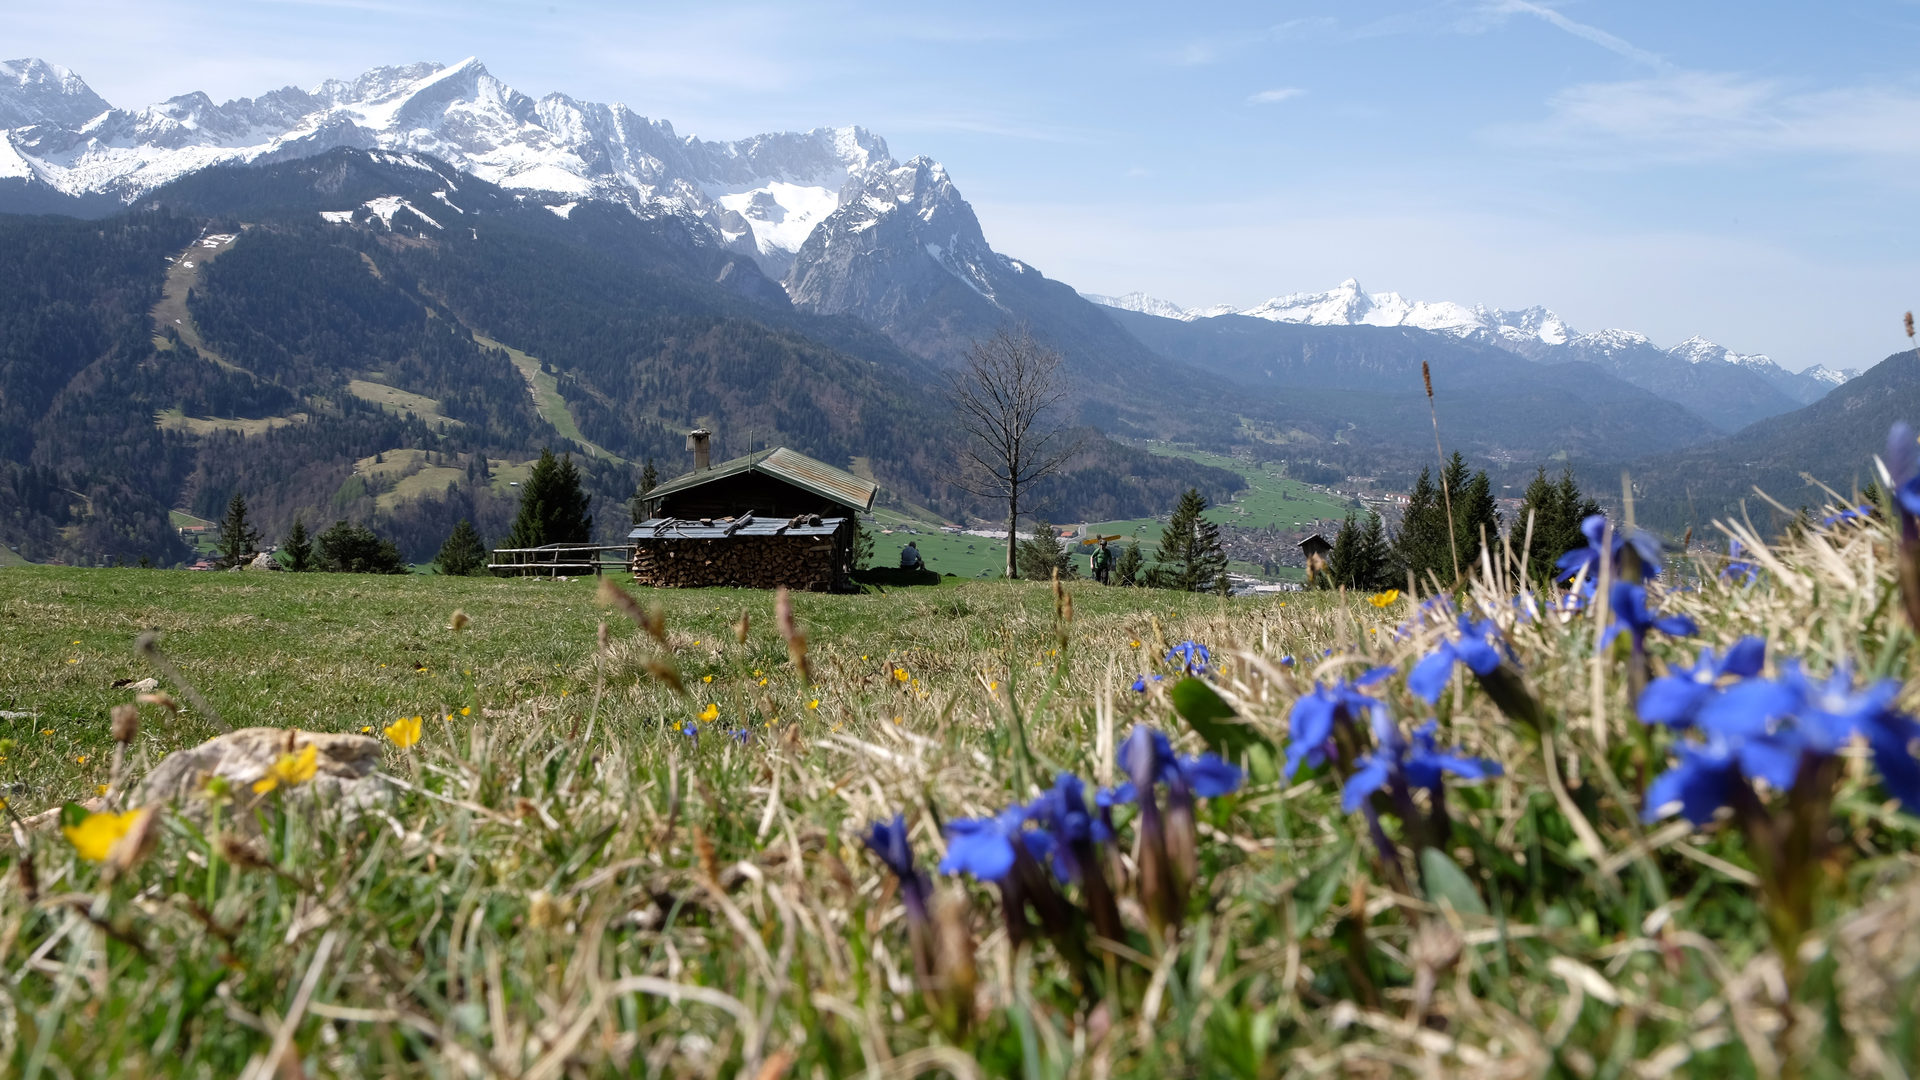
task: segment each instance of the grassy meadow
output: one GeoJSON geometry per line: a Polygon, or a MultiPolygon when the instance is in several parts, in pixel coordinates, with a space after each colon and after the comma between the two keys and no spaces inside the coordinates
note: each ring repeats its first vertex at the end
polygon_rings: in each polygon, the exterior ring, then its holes
{"type": "Polygon", "coordinates": [[[1683,818],[1649,805],[1674,767],[1703,769],[1698,730],[1642,724],[1640,685],[1671,676],[1712,695],[1834,672],[1910,708],[1913,637],[1900,601],[1894,532],[1875,518],[1820,527],[1772,546],[1744,533],[1756,579],[1711,556],[1669,567],[1645,598],[1660,619],[1596,649],[1602,605],[1521,586],[1522,568],[1492,557],[1452,598],[1304,594],[1257,600],[990,580],[793,600],[793,646],[766,592],[637,592],[639,620],[605,604],[594,583],[16,568],[0,572],[0,695],[10,807],[23,816],[136,781],[166,754],[213,734],[211,718],[145,704],[117,786],[108,716],[152,670],[130,647],[145,628],[227,723],[370,734],[381,741],[386,797],[363,809],[316,804],[293,762],[272,790],[206,783],[93,860],[62,829],[16,830],[0,883],[0,1058],[13,1076],[832,1077],[1729,1076],[1904,1076],[1920,1067],[1920,879],[1896,746],[1851,741],[1810,752],[1809,781],[1716,791],[1736,807],[1683,818]],[[1746,634],[1766,639],[1765,668],[1691,676],[1701,645],[1721,655],[1746,634]]]}

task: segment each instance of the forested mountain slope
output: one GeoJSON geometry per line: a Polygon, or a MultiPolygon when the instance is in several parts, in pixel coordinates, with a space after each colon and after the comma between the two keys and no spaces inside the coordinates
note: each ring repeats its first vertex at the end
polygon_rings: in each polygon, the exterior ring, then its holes
{"type": "MultiPolygon", "coordinates": [[[[97,554],[178,558],[164,510],[176,506],[212,518],[235,491],[249,495],[271,537],[301,514],[312,524],[343,515],[387,528],[413,559],[425,559],[460,515],[498,536],[512,505],[507,475],[544,445],[587,453],[564,430],[609,453],[584,462],[601,536],[624,534],[626,501],[648,456],[666,477],[681,472],[684,430],[699,423],[718,431],[721,452],[779,443],[834,463],[868,469],[890,498],[958,517],[974,509],[945,483],[955,443],[934,369],[856,319],[796,312],[751,258],[715,245],[682,218],[590,204],[555,209],[514,196],[421,156],[344,149],[296,162],[204,170],[142,199],[134,215],[91,224],[19,217],[0,224],[10,365],[0,383],[7,484],[0,491],[7,540],[34,558],[88,559],[97,554]],[[57,361],[41,362],[35,330],[59,340],[57,361]],[[67,268],[45,283],[33,260],[67,268]],[[66,307],[42,302],[51,288],[66,307]]],[[[1115,518],[1162,511],[1189,482],[1220,498],[1242,482],[1224,471],[1148,455],[1098,438],[1051,491],[1036,492],[1060,518],[1115,518]]]]}
{"type": "Polygon", "coordinates": [[[1895,421],[1920,422],[1920,359],[1909,349],[1894,354],[1800,410],[1756,422],[1731,437],[1684,450],[1644,458],[1631,464],[1638,514],[1648,522],[1676,534],[1691,526],[1701,534],[1713,519],[1749,515],[1758,524],[1785,524],[1782,516],[1753,492],[1756,486],[1790,509],[1821,505],[1830,498],[1808,480],[1819,481],[1848,496],[1874,478],[1873,455],[1884,455],[1888,430],[1895,421]]]}

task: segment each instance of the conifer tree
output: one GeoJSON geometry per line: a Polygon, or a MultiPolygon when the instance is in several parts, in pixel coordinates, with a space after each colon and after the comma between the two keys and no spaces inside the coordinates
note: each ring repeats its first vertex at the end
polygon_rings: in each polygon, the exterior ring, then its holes
{"type": "Polygon", "coordinates": [[[478,532],[469,519],[462,518],[440,548],[435,560],[436,565],[442,574],[457,576],[469,576],[479,573],[487,564],[487,551],[478,532]]]}
{"type": "Polygon", "coordinates": [[[283,561],[287,570],[295,572],[306,572],[314,569],[313,544],[302,518],[297,516],[282,546],[286,557],[283,561]]]}
{"type": "Polygon", "coordinates": [[[1149,581],[1156,587],[1190,591],[1225,590],[1227,558],[1221,543],[1218,527],[1201,515],[1208,505],[1207,500],[1194,488],[1189,488],[1181,497],[1163,532],[1149,581]]]}
{"type": "Polygon", "coordinates": [[[1395,565],[1392,549],[1387,537],[1384,524],[1379,514],[1369,512],[1360,537],[1360,563],[1370,570],[1365,580],[1355,587],[1373,591],[1395,587],[1404,576],[1395,565]]]}
{"type": "Polygon", "coordinates": [[[1136,539],[1124,550],[1116,560],[1114,570],[1114,582],[1123,586],[1135,586],[1143,584],[1141,580],[1143,566],[1145,562],[1139,543],[1136,539]]]}
{"type": "Polygon", "coordinates": [[[1328,572],[1314,584],[1324,587],[1344,588],[1357,591],[1374,592],[1394,585],[1396,572],[1393,562],[1393,551],[1386,538],[1383,523],[1377,514],[1367,512],[1365,525],[1350,511],[1337,535],[1328,559],[1328,572]]]}
{"type": "Polygon", "coordinates": [[[583,490],[580,475],[569,454],[557,459],[548,447],[544,451],[521,489],[520,507],[505,547],[532,548],[550,544],[589,543],[591,536],[592,517],[586,513],[591,499],[583,490]]]}
{"type": "Polygon", "coordinates": [[[1580,530],[1580,524],[1587,517],[1601,512],[1598,502],[1581,492],[1570,468],[1563,471],[1558,482],[1550,481],[1542,466],[1526,490],[1524,501],[1513,524],[1517,539],[1528,544],[1527,555],[1529,576],[1537,582],[1548,581],[1557,574],[1556,560],[1567,552],[1586,546],[1587,540],[1580,530]],[[1530,543],[1525,539],[1529,512],[1532,516],[1532,537],[1530,543]]]}
{"type": "Polygon", "coordinates": [[[643,496],[658,485],[658,474],[653,457],[649,455],[644,464],[640,485],[640,490],[643,496]]]}
{"type": "Polygon", "coordinates": [[[1060,543],[1057,529],[1043,520],[1037,524],[1033,539],[1018,542],[1018,568],[1021,575],[1034,581],[1050,581],[1057,569],[1060,579],[1077,578],[1077,568],[1068,550],[1060,543]]]}
{"type": "Polygon", "coordinates": [[[230,501],[227,513],[219,527],[217,543],[219,554],[215,565],[223,569],[246,565],[257,553],[257,544],[261,536],[252,526],[244,497],[237,492],[230,501]]]}
{"type": "Polygon", "coordinates": [[[1394,544],[1395,560],[1414,574],[1420,588],[1427,588],[1429,572],[1444,583],[1452,581],[1452,554],[1448,539],[1446,511],[1440,490],[1433,481],[1430,470],[1423,468],[1410,494],[1394,544]]]}
{"type": "Polygon", "coordinates": [[[1488,543],[1496,542],[1501,523],[1485,470],[1470,474],[1462,455],[1457,452],[1447,461],[1442,477],[1447,489],[1445,493],[1433,481],[1429,470],[1424,469],[1417,480],[1393,547],[1399,566],[1412,570],[1420,588],[1429,585],[1429,573],[1445,587],[1456,580],[1456,563],[1460,575],[1470,575],[1478,562],[1483,531],[1488,543]],[[1450,494],[1452,506],[1451,540],[1446,499],[1450,494]]]}

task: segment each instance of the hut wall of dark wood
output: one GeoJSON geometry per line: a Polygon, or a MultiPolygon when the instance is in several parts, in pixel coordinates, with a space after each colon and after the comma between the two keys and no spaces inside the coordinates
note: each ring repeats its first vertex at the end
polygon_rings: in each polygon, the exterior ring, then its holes
{"type": "Polygon", "coordinates": [[[696,520],[729,517],[751,512],[762,518],[790,518],[804,513],[838,517],[848,513],[847,508],[833,501],[771,476],[756,472],[743,472],[729,476],[723,476],[691,488],[664,496],[652,507],[650,516],[696,520]]]}

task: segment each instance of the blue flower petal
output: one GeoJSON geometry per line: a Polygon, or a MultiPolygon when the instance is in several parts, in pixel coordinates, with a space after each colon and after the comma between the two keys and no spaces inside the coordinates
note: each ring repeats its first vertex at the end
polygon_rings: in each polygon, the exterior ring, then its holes
{"type": "Polygon", "coordinates": [[[1350,813],[1356,811],[1375,792],[1385,786],[1390,774],[1390,762],[1375,754],[1361,759],[1361,767],[1349,776],[1342,793],[1342,806],[1344,811],[1350,813]]]}
{"type": "Polygon", "coordinates": [[[1714,693],[1714,689],[1693,679],[1669,676],[1654,680],[1641,695],[1635,709],[1642,723],[1659,723],[1678,728],[1690,726],[1701,708],[1714,693]]]}
{"type": "Polygon", "coordinates": [[[1727,803],[1731,785],[1737,781],[1737,772],[1732,759],[1723,749],[1711,749],[1683,743],[1679,747],[1680,762],[1648,785],[1644,820],[1653,821],[1664,815],[1665,807],[1676,802],[1681,803],[1681,813],[1694,825],[1703,825],[1712,820],[1715,811],[1727,803]]]}
{"type": "Polygon", "coordinates": [[[1748,679],[1759,674],[1764,665],[1766,643],[1762,638],[1749,635],[1741,639],[1728,649],[1725,657],[1718,666],[1719,673],[1748,679]]]}
{"type": "Polygon", "coordinates": [[[1184,758],[1179,765],[1186,781],[1195,796],[1205,798],[1212,798],[1229,794],[1238,789],[1242,781],[1242,772],[1238,767],[1227,762],[1212,753],[1206,753],[1196,757],[1184,758]]]}
{"type": "Polygon", "coordinates": [[[1773,722],[1792,714],[1799,708],[1802,696],[1792,688],[1777,682],[1762,680],[1749,680],[1730,687],[1703,705],[1695,721],[1706,731],[1728,738],[1758,737],[1766,733],[1773,722]]]}
{"type": "Polygon", "coordinates": [[[1440,647],[1417,663],[1407,679],[1408,689],[1416,695],[1430,704],[1434,704],[1449,682],[1456,658],[1454,646],[1451,642],[1443,642],[1440,647]]]}
{"type": "Polygon", "coordinates": [[[998,881],[1011,871],[1014,860],[1014,852],[1010,841],[994,819],[958,819],[947,824],[948,851],[938,867],[942,874],[967,873],[982,881],[998,881]]]}

